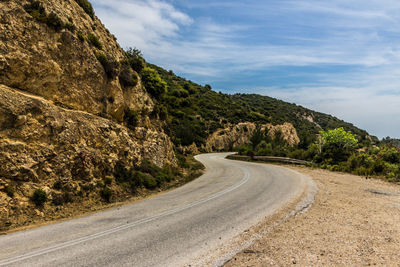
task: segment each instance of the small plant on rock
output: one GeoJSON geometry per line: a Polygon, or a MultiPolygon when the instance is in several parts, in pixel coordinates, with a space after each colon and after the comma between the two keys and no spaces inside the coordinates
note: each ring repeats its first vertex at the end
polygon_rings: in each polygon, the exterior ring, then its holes
{"type": "Polygon", "coordinates": [[[36,189],[33,194],[31,198],[31,199],[36,206],[41,207],[42,207],[47,200],[48,199],[47,194],[44,190],[40,189],[36,189]]]}
{"type": "Polygon", "coordinates": [[[104,187],[100,192],[101,197],[107,202],[110,202],[111,200],[112,194],[113,194],[112,190],[108,187],[104,187]]]}
{"type": "Polygon", "coordinates": [[[103,47],[102,44],[99,39],[95,34],[91,33],[90,32],[87,36],[87,38],[88,42],[100,50],[102,50],[103,47]]]}
{"type": "Polygon", "coordinates": [[[117,76],[118,73],[119,63],[112,59],[108,57],[103,53],[99,53],[95,55],[97,56],[96,57],[100,63],[101,63],[108,78],[113,79],[117,76]]]}
{"type": "Polygon", "coordinates": [[[89,1],[87,0],[76,0],[76,1],[78,4],[85,12],[86,13],[93,19],[94,19],[95,12],[94,11],[93,7],[89,1]]]}

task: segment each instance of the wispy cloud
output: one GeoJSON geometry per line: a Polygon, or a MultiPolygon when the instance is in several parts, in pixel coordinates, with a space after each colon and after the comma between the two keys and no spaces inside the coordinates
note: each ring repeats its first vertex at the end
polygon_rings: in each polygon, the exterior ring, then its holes
{"type": "Polygon", "coordinates": [[[145,47],[149,44],[155,44],[162,42],[169,38],[177,38],[181,26],[190,25],[193,21],[188,15],[178,10],[172,5],[166,2],[155,0],[151,0],[147,1],[143,0],[134,1],[126,0],[115,0],[111,1],[105,0],[97,0],[93,1],[96,6],[96,13],[106,25],[110,27],[123,45],[128,45],[132,46],[145,47]]]}

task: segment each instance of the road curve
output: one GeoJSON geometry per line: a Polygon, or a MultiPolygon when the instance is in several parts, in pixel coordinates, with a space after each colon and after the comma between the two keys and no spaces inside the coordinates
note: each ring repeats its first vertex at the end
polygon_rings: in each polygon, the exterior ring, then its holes
{"type": "Polygon", "coordinates": [[[0,266],[168,266],[178,266],[192,263],[194,259],[213,251],[218,247],[274,211],[303,193],[308,178],[282,167],[269,165],[227,160],[225,152],[219,154],[203,154],[195,157],[206,166],[205,174],[193,181],[177,189],[137,203],[101,212],[80,218],[7,235],[0,236],[0,266]]]}

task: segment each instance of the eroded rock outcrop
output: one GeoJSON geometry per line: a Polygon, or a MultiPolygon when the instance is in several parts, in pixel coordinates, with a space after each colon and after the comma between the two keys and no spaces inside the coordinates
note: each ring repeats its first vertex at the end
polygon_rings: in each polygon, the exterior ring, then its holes
{"type": "MultiPolygon", "coordinates": [[[[206,145],[203,149],[208,152],[219,151],[226,151],[231,150],[235,147],[245,144],[250,143],[250,139],[253,134],[256,127],[255,123],[248,122],[245,122],[234,125],[229,125],[223,129],[219,129],[209,136],[206,142],[206,145]]],[[[268,135],[273,139],[275,138],[275,134],[278,130],[281,132],[283,140],[285,140],[287,144],[292,145],[298,144],[300,140],[294,127],[291,123],[285,123],[281,125],[266,124],[261,126],[261,130],[268,128],[268,135]]]]}
{"type": "Polygon", "coordinates": [[[116,161],[121,160],[132,165],[139,164],[145,157],[160,166],[167,164],[176,164],[171,141],[164,133],[153,129],[138,127],[133,131],[117,123],[86,112],[66,109],[56,106],[43,98],[31,95],[5,86],[0,84],[0,160],[1,164],[0,177],[7,180],[18,181],[31,181],[46,184],[46,180],[52,184],[57,178],[64,181],[83,180],[90,181],[94,179],[111,175],[116,161]]]}
{"type": "Polygon", "coordinates": [[[121,122],[126,106],[139,110],[143,108],[152,109],[153,102],[139,83],[135,86],[122,88],[117,74],[111,77],[106,74],[102,65],[96,57],[100,52],[117,63],[124,59],[124,52],[110,33],[96,17],[92,18],[73,0],[19,1],[7,0],[0,2],[0,66],[0,83],[15,88],[30,92],[44,97],[68,108],[85,111],[94,114],[108,114],[121,122]],[[26,11],[26,6],[36,1],[47,15],[52,14],[64,24],[68,23],[69,28],[55,29],[40,21],[26,11]],[[99,40],[97,46],[88,41],[89,37],[99,40]]]}

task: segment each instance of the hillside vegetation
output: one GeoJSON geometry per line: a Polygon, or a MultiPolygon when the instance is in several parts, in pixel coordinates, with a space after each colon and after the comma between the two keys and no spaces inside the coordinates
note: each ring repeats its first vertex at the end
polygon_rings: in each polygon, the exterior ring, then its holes
{"type": "Polygon", "coordinates": [[[262,96],[254,94],[236,94],[232,95],[214,92],[209,85],[202,86],[175,75],[172,71],[167,71],[155,65],[145,63],[147,72],[151,72],[154,79],[153,83],[146,86],[147,91],[157,81],[161,89],[157,90],[156,97],[158,114],[152,114],[164,120],[164,129],[171,138],[176,147],[181,146],[188,146],[194,143],[201,150],[205,148],[205,144],[212,133],[225,134],[221,129],[233,131],[233,129],[226,126],[249,122],[255,123],[256,127],[248,127],[249,138],[247,143],[230,148],[236,150],[243,155],[275,156],[288,157],[310,161],[320,167],[335,171],[349,172],[366,176],[382,176],[393,182],[400,181],[400,152],[396,145],[396,140],[386,139],[381,142],[375,137],[369,136],[367,132],[358,128],[351,124],[329,115],[310,110],[298,105],[289,103],[266,96],[262,96]],[[300,143],[289,143],[281,131],[270,132],[272,128],[265,125],[279,125],[286,123],[292,124],[297,132],[300,143]]]}
{"type": "Polygon", "coordinates": [[[157,71],[160,79],[166,83],[166,92],[159,96],[159,109],[166,121],[166,131],[171,137],[175,145],[190,146],[193,142],[200,147],[205,143],[207,137],[219,128],[223,128],[226,123],[236,124],[240,122],[254,122],[260,124],[270,123],[274,125],[290,122],[296,129],[300,140],[299,147],[306,148],[316,140],[316,135],[321,130],[331,129],[342,127],[356,134],[361,142],[367,139],[368,133],[351,124],[329,115],[313,111],[298,105],[289,103],[266,96],[251,94],[236,94],[232,95],[214,92],[209,85],[202,86],[175,75],[172,71],[167,71],[155,65],[148,64],[149,67],[157,71]]]}

